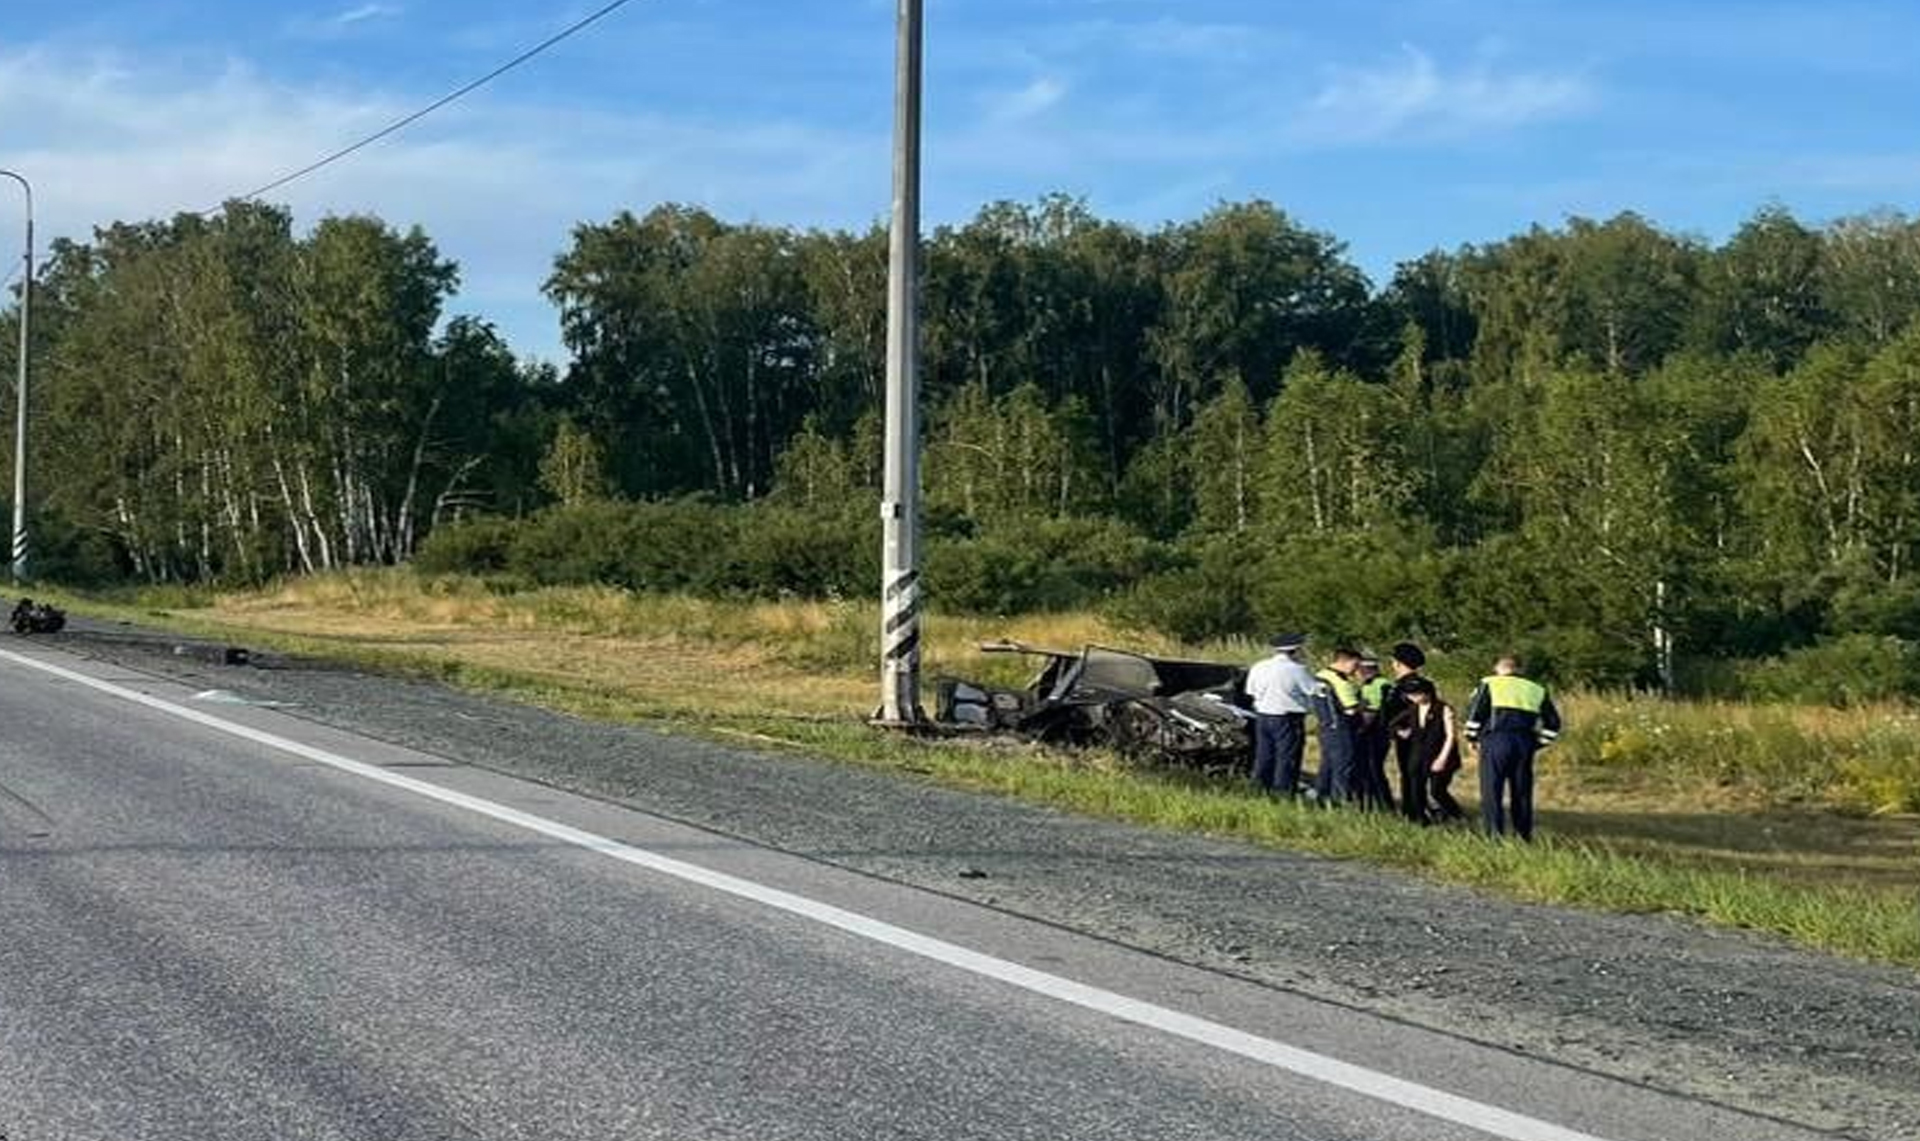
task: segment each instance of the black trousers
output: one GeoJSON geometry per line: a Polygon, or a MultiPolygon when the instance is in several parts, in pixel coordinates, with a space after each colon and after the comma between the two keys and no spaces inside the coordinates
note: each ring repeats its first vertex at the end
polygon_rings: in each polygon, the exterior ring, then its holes
{"type": "Polygon", "coordinates": [[[1297,793],[1305,743],[1305,714],[1259,714],[1256,719],[1255,738],[1254,782],[1263,788],[1291,796],[1297,793]]]}
{"type": "Polygon", "coordinates": [[[1428,765],[1415,749],[1407,743],[1397,742],[1396,747],[1400,793],[1400,812],[1409,820],[1424,823],[1429,819],[1429,783],[1432,776],[1428,765]]]}
{"type": "Polygon", "coordinates": [[[1430,774],[1428,778],[1428,789],[1434,805],[1433,816],[1437,819],[1444,821],[1462,819],[1465,815],[1463,808],[1450,792],[1450,786],[1457,772],[1457,769],[1435,774],[1430,774]]]}
{"type": "Polygon", "coordinates": [[[1360,748],[1364,761],[1362,798],[1370,806],[1392,811],[1394,807],[1394,800],[1387,774],[1387,758],[1391,750],[1391,739],[1384,725],[1376,723],[1363,729],[1359,735],[1360,748]]]}
{"type": "Polygon", "coordinates": [[[1507,831],[1509,803],[1512,829],[1522,840],[1530,840],[1533,833],[1534,756],[1538,746],[1530,734],[1496,733],[1483,738],[1480,745],[1481,804],[1483,823],[1488,835],[1501,836],[1507,831]]]}

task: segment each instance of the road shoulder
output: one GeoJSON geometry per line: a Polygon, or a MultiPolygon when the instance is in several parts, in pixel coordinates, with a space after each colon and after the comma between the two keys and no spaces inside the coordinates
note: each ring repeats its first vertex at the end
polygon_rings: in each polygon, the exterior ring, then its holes
{"type": "Polygon", "coordinates": [[[1660,917],[1603,916],[1521,904],[1351,864],[1084,819],[870,770],[589,721],[434,685],[294,662],[275,669],[232,667],[173,651],[173,639],[99,639],[80,633],[61,648],[179,681],[219,700],[271,702],[312,721],[632,807],[842,868],[965,899],[1260,984],[1462,1036],[1472,1041],[1842,1134],[1874,1139],[1907,1137],[1920,1117],[1920,979],[1905,971],[1859,964],[1660,917]]]}

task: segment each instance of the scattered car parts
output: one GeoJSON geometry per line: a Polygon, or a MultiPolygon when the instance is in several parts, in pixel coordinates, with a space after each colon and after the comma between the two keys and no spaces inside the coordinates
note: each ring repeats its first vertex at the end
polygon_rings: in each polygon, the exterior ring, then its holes
{"type": "Polygon", "coordinates": [[[1159,658],[1094,644],[1076,652],[1005,641],[982,644],[982,652],[1026,655],[1042,659],[1039,671],[1025,687],[1011,690],[953,677],[936,678],[936,725],[945,731],[1011,734],[1053,745],[1111,747],[1131,755],[1197,767],[1245,766],[1251,751],[1251,712],[1244,707],[1244,667],[1223,663],[1159,658]]]}
{"type": "Polygon", "coordinates": [[[19,635],[59,633],[66,626],[65,612],[49,604],[35,603],[32,599],[23,597],[17,603],[12,612],[11,622],[14,632],[19,635]]]}

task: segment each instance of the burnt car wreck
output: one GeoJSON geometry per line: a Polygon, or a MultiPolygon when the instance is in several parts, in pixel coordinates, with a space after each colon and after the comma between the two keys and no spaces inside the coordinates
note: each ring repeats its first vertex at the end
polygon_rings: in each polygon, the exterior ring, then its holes
{"type": "Polygon", "coordinates": [[[65,612],[49,604],[35,602],[31,599],[22,597],[17,603],[11,614],[11,625],[15,633],[21,635],[59,633],[67,625],[65,612]]]}
{"type": "Polygon", "coordinates": [[[1020,689],[999,688],[954,677],[937,678],[936,724],[945,731],[1013,734],[1052,745],[1110,747],[1130,755],[1199,767],[1244,766],[1251,749],[1251,713],[1243,707],[1245,669],[1231,664],[1158,658],[1094,645],[1077,652],[1036,647],[1015,642],[983,643],[984,652],[1028,655],[1041,660],[1039,672],[1020,689]]]}

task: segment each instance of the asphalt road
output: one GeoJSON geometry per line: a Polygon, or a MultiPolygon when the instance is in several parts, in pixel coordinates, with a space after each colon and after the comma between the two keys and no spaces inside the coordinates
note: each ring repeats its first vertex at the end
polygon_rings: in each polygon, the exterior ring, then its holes
{"type": "Polygon", "coordinates": [[[1521,1141],[1811,1138],[1817,1134],[1323,1003],[555,789],[211,695],[153,675],[35,648],[0,654],[0,1130],[6,1141],[179,1139],[678,1138],[1297,1138],[1321,1141],[1505,1137],[1521,1141]]]}

